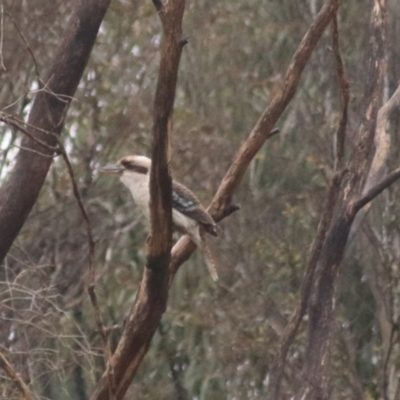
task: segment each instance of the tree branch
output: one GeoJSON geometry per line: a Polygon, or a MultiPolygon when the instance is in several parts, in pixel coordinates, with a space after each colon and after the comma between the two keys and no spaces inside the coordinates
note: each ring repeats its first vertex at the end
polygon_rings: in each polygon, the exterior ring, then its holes
{"type": "MultiPolygon", "coordinates": [[[[375,136],[374,140],[375,148],[375,153],[372,161],[370,170],[362,193],[365,194],[382,179],[387,168],[387,161],[389,157],[391,140],[388,130],[388,125],[392,114],[400,109],[400,84],[392,96],[379,110],[377,119],[375,136]]],[[[368,202],[362,210],[358,210],[357,214],[350,233],[349,242],[352,241],[366,216],[369,211],[368,202]]]]}
{"type": "Polygon", "coordinates": [[[319,223],[317,233],[310,252],[310,257],[302,282],[300,292],[300,300],[292,314],[280,338],[278,349],[271,372],[270,394],[272,392],[272,398],[279,399],[280,385],[286,360],[289,349],[295,338],[301,322],[306,311],[313,282],[314,274],[319,260],[329,227],[332,221],[333,213],[338,199],[341,182],[348,171],[346,170],[335,174],[330,183],[326,198],[327,200],[324,209],[324,213],[319,223]]]}
{"type": "MultiPolygon", "coordinates": [[[[44,134],[42,130],[50,132],[57,135],[61,132],[70,101],[76,90],[88,60],[96,38],[100,24],[107,10],[110,0],[78,0],[75,10],[69,21],[63,36],[61,43],[44,80],[47,84],[45,90],[40,90],[36,95],[28,120],[29,125],[40,129],[30,128],[29,130],[34,137],[50,146],[55,146],[57,142],[55,136],[44,134]]],[[[15,166],[8,180],[0,190],[0,262],[3,260],[29,214],[39,194],[52,161],[52,158],[42,157],[39,153],[52,155],[53,151],[44,147],[35,140],[25,136],[22,142],[22,148],[19,152],[15,166]]]]}
{"type": "Polygon", "coordinates": [[[29,388],[26,384],[20,377],[9,362],[2,352],[0,352],[0,366],[6,373],[10,378],[16,385],[22,394],[23,396],[23,400],[29,400],[33,399],[31,392],[29,388]]]}
{"type": "Polygon", "coordinates": [[[367,191],[363,196],[349,205],[349,214],[355,215],[362,208],[380,194],[384,190],[390,186],[400,178],[400,168],[396,169],[389,174],[382,180],[374,186],[367,191]]]}
{"type": "Polygon", "coordinates": [[[341,118],[336,133],[336,150],[334,171],[336,171],[329,184],[324,211],[319,223],[316,236],[310,251],[307,266],[302,282],[300,292],[300,301],[293,312],[287,325],[280,339],[278,349],[271,372],[271,377],[270,392],[273,393],[273,398],[279,398],[280,385],[283,374],[287,356],[289,349],[295,338],[307,308],[309,298],[311,291],[314,275],[322,250],[338,198],[341,183],[348,169],[339,170],[343,163],[344,150],[349,98],[349,84],[346,76],[340,51],[339,40],[339,34],[336,13],[332,20],[332,31],[333,53],[336,61],[339,87],[341,96],[341,118]]]}
{"type": "MultiPolygon", "coordinates": [[[[166,308],[169,286],[169,277],[168,268],[171,256],[172,234],[172,182],[169,172],[169,139],[172,127],[172,118],[179,64],[182,50],[180,40],[182,36],[182,21],[185,5],[185,0],[170,0],[159,13],[164,35],[161,50],[161,57],[154,103],[152,139],[152,163],[150,179],[150,208],[151,230],[147,245],[147,262],[136,301],[128,317],[120,340],[112,358],[115,373],[116,397],[119,400],[123,398],[141,362],[147,351],[154,333],[166,308]]],[[[108,381],[106,375],[102,376],[90,400],[109,400],[108,381]]],[[[154,2],[157,8],[158,2],[154,2]]]]}
{"type": "MultiPolygon", "coordinates": [[[[276,94],[254,127],[246,141],[242,145],[230,167],[225,175],[209,208],[210,215],[218,222],[224,217],[225,211],[231,204],[233,195],[240,183],[251,161],[265,142],[265,141],[280,131],[273,128],[294,95],[300,80],[302,72],[320,38],[339,6],[339,0],[327,0],[300,43],[290,63],[280,90],[276,94]]],[[[196,247],[187,237],[183,237],[173,246],[170,270],[171,280],[179,268],[191,255],[196,247]]]]}
{"type": "Polygon", "coordinates": [[[295,399],[328,399],[330,391],[330,352],[332,336],[335,301],[336,281],[345,252],[351,227],[353,223],[355,215],[351,206],[353,200],[361,190],[367,176],[373,151],[373,143],[377,116],[382,97],[383,78],[385,70],[385,64],[383,46],[385,34],[386,6],[385,0],[374,0],[374,5],[371,12],[370,27],[372,34],[370,52],[368,62],[368,79],[364,97],[363,120],[358,133],[358,141],[356,151],[352,159],[346,184],[341,186],[339,198],[329,230],[326,235],[318,262],[310,296],[307,348],[303,367],[301,385],[295,399]]]}
{"type": "Polygon", "coordinates": [[[273,128],[291,100],[296,92],[301,76],[302,72],[322,34],[333,17],[339,6],[339,0],[327,0],[301,41],[290,63],[280,90],[276,94],[254,127],[248,138],[239,150],[234,160],[224,178],[210,207],[211,215],[217,218],[232,201],[233,193],[239,185],[252,159],[260,149],[265,142],[272,134],[273,128]]]}
{"type": "MultiPolygon", "coordinates": [[[[26,129],[22,126],[23,122],[24,121],[18,121],[14,116],[10,115],[0,112],[0,121],[3,122],[11,127],[15,128],[16,130],[20,131],[27,136],[33,141],[47,149],[50,153],[51,154],[52,152],[58,154],[60,153],[60,149],[59,147],[50,145],[36,137],[27,129],[26,129]]],[[[52,155],[47,155],[48,157],[52,157],[52,155]]]]}

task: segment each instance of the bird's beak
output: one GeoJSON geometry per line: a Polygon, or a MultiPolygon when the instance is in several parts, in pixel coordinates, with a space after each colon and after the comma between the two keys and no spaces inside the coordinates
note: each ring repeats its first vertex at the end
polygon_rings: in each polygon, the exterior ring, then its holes
{"type": "Polygon", "coordinates": [[[124,168],[121,166],[117,164],[109,164],[105,166],[98,169],[100,173],[109,174],[120,174],[123,172],[124,168]]]}

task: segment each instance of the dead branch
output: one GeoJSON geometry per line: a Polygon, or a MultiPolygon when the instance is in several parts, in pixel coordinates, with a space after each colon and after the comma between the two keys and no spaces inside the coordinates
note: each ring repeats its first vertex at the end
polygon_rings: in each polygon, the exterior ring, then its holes
{"type": "Polygon", "coordinates": [[[0,366],[6,373],[9,377],[16,385],[18,389],[19,389],[23,396],[23,400],[29,400],[33,399],[32,395],[30,390],[26,384],[17,373],[2,352],[0,350],[0,366]]]}
{"type": "MultiPolygon", "coordinates": [[[[225,175],[209,208],[210,213],[216,222],[220,221],[225,214],[225,210],[229,207],[232,202],[233,194],[239,185],[251,161],[267,139],[271,138],[277,131],[273,128],[294,95],[300,80],[302,72],[322,34],[335,14],[339,6],[339,0],[327,0],[300,43],[290,63],[280,89],[276,94],[254,127],[246,141],[242,145],[230,167],[225,175]]],[[[173,277],[180,265],[188,259],[196,248],[187,237],[183,237],[173,246],[170,269],[170,273],[173,277]]]]}
{"type": "Polygon", "coordinates": [[[296,92],[301,76],[302,72],[322,34],[333,17],[339,6],[339,0],[328,0],[324,5],[313,22],[300,43],[290,63],[280,90],[274,97],[254,127],[248,138],[239,150],[234,160],[226,174],[218,190],[210,207],[212,216],[218,218],[227,205],[231,203],[234,192],[240,183],[252,159],[270,136],[276,123],[291,100],[296,92]]]}

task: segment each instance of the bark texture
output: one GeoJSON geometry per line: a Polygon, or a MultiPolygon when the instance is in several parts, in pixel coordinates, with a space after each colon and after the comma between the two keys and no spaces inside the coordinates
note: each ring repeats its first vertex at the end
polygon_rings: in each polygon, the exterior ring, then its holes
{"type": "Polygon", "coordinates": [[[37,198],[42,187],[51,163],[54,152],[51,148],[57,144],[57,137],[61,132],[69,105],[81,78],[89,58],[101,23],[111,0],[79,0],[66,28],[58,50],[44,79],[42,88],[36,95],[28,120],[30,134],[48,146],[45,146],[25,135],[23,140],[15,166],[8,180],[0,190],[0,263],[3,260],[27,218],[37,198]]]}

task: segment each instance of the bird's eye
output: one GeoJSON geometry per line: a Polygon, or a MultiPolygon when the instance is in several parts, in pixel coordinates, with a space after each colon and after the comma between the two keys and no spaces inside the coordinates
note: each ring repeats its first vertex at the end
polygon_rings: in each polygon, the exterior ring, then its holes
{"type": "Polygon", "coordinates": [[[141,174],[147,174],[148,172],[148,168],[145,166],[136,164],[135,162],[128,160],[122,160],[120,163],[126,170],[134,172],[141,174]]]}
{"type": "Polygon", "coordinates": [[[131,169],[132,163],[130,161],[126,160],[121,160],[120,163],[125,169],[131,169]]]}

